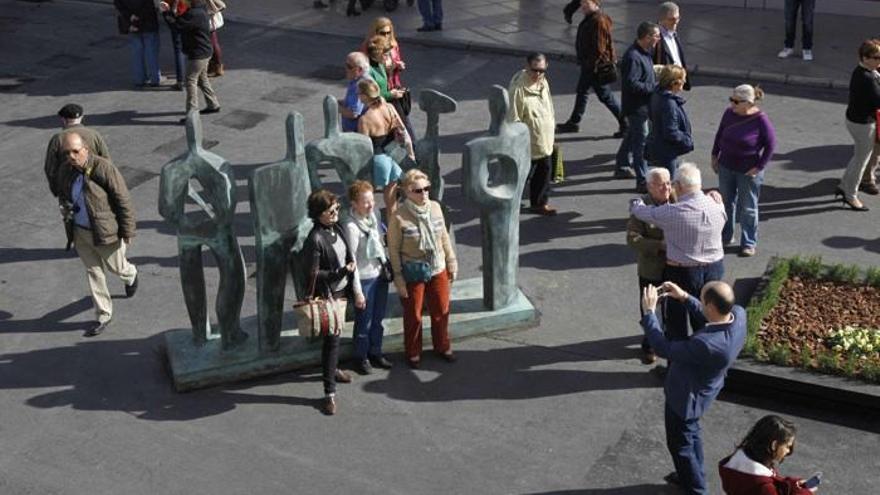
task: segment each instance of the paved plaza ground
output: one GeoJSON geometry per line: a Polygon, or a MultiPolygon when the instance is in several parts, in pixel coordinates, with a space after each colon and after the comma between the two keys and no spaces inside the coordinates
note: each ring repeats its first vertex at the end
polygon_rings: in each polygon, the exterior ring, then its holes
{"type": "MultiPolygon", "coordinates": [[[[452,365],[428,358],[421,370],[409,370],[395,354],[396,368],[340,385],[338,416],[326,418],[316,409],[321,393],[320,374],[312,370],[184,394],[174,393],[164,365],[162,332],[188,326],[178,279],[175,237],[156,210],[160,166],[183,151],[183,94],[169,90],[135,91],[128,85],[128,42],[115,34],[114,12],[107,4],[62,0],[46,3],[0,0],[0,80],[25,82],[0,92],[0,356],[0,494],[237,494],[241,493],[550,494],[674,494],[660,479],[673,468],[664,444],[662,382],[655,370],[639,363],[634,255],[625,246],[626,206],[633,194],[633,182],[612,180],[615,122],[593,97],[580,134],[561,136],[568,177],[550,196],[560,214],[555,218],[521,217],[520,285],[543,315],[539,326],[454,343],[460,361],[452,365]],[[121,284],[111,279],[116,321],[106,334],[89,340],[81,336],[93,315],[82,264],[73,252],[66,252],[57,210],[41,172],[45,145],[59,124],[54,112],[71,100],[86,107],[86,124],[102,131],[132,191],[140,231],[129,254],[142,273],[137,297],[125,300],[121,284]]],[[[767,83],[764,109],[776,125],[780,145],[763,185],[761,236],[757,258],[725,257],[726,278],[744,303],[771,255],[818,254],[832,262],[880,265],[879,200],[865,196],[868,214],[845,211],[830,196],[852,150],[843,122],[846,91],[767,83]]],[[[352,39],[231,21],[222,33],[228,74],[214,83],[224,111],[204,118],[205,138],[235,169],[239,202],[236,225],[250,274],[254,268],[253,229],[247,203],[247,176],[255,167],[278,160],[284,154],[284,118],[292,109],[304,114],[307,141],[322,133],[321,98],[344,93],[339,68],[352,39]]],[[[880,419],[860,412],[724,393],[702,421],[710,492],[721,493],[716,465],[759,417],[773,412],[793,419],[800,426],[796,452],[783,466],[783,473],[804,476],[821,469],[826,477],[821,494],[874,494],[880,481],[880,419]]],[[[409,67],[404,79],[413,88],[435,88],[459,100],[459,112],[441,117],[441,156],[463,277],[480,276],[478,211],[460,194],[462,145],[488,128],[487,93],[491,84],[505,84],[523,62],[516,56],[413,45],[404,47],[409,67]]],[[[687,96],[697,149],[688,157],[701,165],[707,187],[716,183],[707,163],[712,140],[731,87],[744,81],[704,77],[687,96]]],[[[578,69],[570,63],[553,61],[548,74],[560,121],[570,112],[578,69]]],[[[242,316],[255,315],[255,289],[250,278],[242,316]]],[[[162,61],[166,72],[171,71],[170,40],[163,30],[162,61]]],[[[297,15],[315,15],[305,0],[291,0],[297,15]]],[[[365,19],[334,18],[360,34],[365,19]]],[[[418,109],[412,118],[419,134],[426,124],[418,109]]]]}

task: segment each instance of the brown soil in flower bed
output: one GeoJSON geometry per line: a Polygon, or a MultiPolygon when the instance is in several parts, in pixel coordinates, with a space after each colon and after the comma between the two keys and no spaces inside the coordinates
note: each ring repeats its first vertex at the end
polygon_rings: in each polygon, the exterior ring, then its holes
{"type": "Polygon", "coordinates": [[[802,346],[809,347],[814,358],[811,365],[815,365],[815,357],[818,351],[830,351],[823,342],[829,331],[843,328],[848,325],[866,328],[877,328],[880,324],[880,288],[827,281],[820,281],[792,276],[784,284],[780,291],[778,302],[762,322],[758,336],[765,350],[780,344],[786,344],[791,351],[788,365],[802,366],[800,355],[802,346]]]}

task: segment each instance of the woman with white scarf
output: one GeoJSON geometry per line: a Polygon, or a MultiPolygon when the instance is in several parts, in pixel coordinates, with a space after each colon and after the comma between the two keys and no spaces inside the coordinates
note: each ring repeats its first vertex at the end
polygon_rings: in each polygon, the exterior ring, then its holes
{"type": "Polygon", "coordinates": [[[400,187],[406,197],[391,216],[387,234],[389,255],[394,274],[394,282],[403,306],[405,355],[410,368],[418,368],[420,364],[422,344],[422,307],[426,302],[430,313],[433,350],[445,361],[452,362],[456,359],[452,351],[448,330],[450,303],[450,287],[457,274],[457,263],[440,205],[428,197],[430,186],[427,175],[418,169],[411,169],[402,176],[400,187]]]}
{"type": "Polygon", "coordinates": [[[349,187],[348,194],[351,206],[344,223],[344,229],[347,241],[354,254],[359,276],[354,280],[355,308],[355,317],[353,334],[354,348],[354,360],[353,369],[362,375],[371,374],[373,366],[389,370],[392,365],[382,354],[382,342],[384,331],[383,321],[386,310],[389,282],[383,273],[383,266],[387,264],[387,258],[381,239],[379,224],[374,209],[375,204],[372,184],[358,179],[349,187]]]}

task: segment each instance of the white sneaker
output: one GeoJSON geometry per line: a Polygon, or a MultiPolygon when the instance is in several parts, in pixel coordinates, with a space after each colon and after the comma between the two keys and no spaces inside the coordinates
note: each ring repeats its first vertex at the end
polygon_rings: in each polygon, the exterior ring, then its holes
{"type": "Polygon", "coordinates": [[[805,48],[802,53],[802,57],[804,61],[812,61],[813,59],[813,55],[811,50],[806,50],[805,48]]]}
{"type": "Polygon", "coordinates": [[[778,54],[778,58],[786,58],[790,57],[793,53],[793,49],[791,48],[783,48],[778,54]]]}

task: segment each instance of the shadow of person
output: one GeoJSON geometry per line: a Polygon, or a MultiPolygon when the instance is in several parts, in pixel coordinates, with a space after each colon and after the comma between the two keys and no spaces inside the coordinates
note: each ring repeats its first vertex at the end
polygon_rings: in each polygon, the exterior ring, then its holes
{"type": "Polygon", "coordinates": [[[641,484],[621,487],[592,489],[578,489],[528,493],[522,495],[677,495],[682,492],[676,487],[664,484],[641,484]]]}
{"type": "Polygon", "coordinates": [[[638,345],[641,339],[639,335],[553,347],[522,346],[480,351],[457,351],[458,361],[451,365],[425,352],[420,371],[413,371],[403,366],[394,366],[386,379],[367,383],[363,388],[365,392],[383,394],[393,399],[415,402],[443,402],[465,400],[518,400],[565,395],[600,390],[624,390],[659,387],[662,383],[646,371],[630,372],[607,372],[579,370],[562,367],[566,363],[576,363],[617,359],[637,359],[639,355],[638,345]],[[434,377],[425,380],[426,374],[434,377]]]}
{"type": "Polygon", "coordinates": [[[85,321],[69,322],[64,321],[92,308],[91,298],[87,296],[47,313],[39,318],[18,320],[11,319],[14,314],[3,312],[5,317],[0,318],[0,334],[19,333],[60,332],[71,331],[84,331],[94,324],[91,319],[85,321]]]}
{"type": "MultiPolygon", "coordinates": [[[[69,407],[82,411],[123,411],[141,419],[155,421],[183,421],[221,414],[244,404],[274,404],[306,407],[319,409],[320,399],[244,391],[255,386],[252,382],[179,394],[172,390],[165,367],[164,337],[159,334],[145,339],[109,340],[88,340],[69,346],[0,355],[0,389],[22,389],[51,388],[55,390],[33,396],[25,401],[28,406],[43,409],[69,407]]],[[[259,385],[319,381],[319,376],[310,370],[307,374],[287,374],[261,381],[259,385]]],[[[102,337],[113,337],[109,332],[102,337]]]]}
{"type": "Polygon", "coordinates": [[[609,268],[629,265],[635,262],[635,256],[632,250],[627,248],[625,244],[605,243],[582,248],[568,249],[548,249],[526,253],[520,255],[519,262],[521,267],[530,267],[544,270],[561,271],[584,268],[609,268]]]}
{"type": "MultiPolygon", "coordinates": [[[[101,126],[101,127],[123,125],[141,124],[148,125],[165,125],[179,127],[177,120],[171,121],[153,120],[159,118],[171,116],[179,116],[181,112],[142,112],[131,110],[120,110],[101,114],[94,114],[86,113],[83,120],[83,124],[90,127],[101,126]]],[[[39,129],[60,129],[60,118],[56,115],[47,115],[32,118],[7,121],[6,125],[18,127],[27,127],[39,129]]]]}
{"type": "Polygon", "coordinates": [[[822,241],[822,244],[831,248],[838,249],[863,249],[869,252],[880,254],[880,237],[873,239],[874,240],[852,236],[833,236],[827,238],[822,241]]]}
{"type": "Polygon", "coordinates": [[[21,262],[42,261],[77,257],[74,250],[66,251],[61,248],[0,248],[0,264],[9,263],[21,262]]]}
{"type": "Polygon", "coordinates": [[[824,146],[814,146],[801,148],[787,153],[775,153],[773,157],[774,162],[779,162],[778,166],[786,170],[796,170],[814,173],[841,169],[848,161],[852,155],[853,145],[826,145],[824,146]]]}

